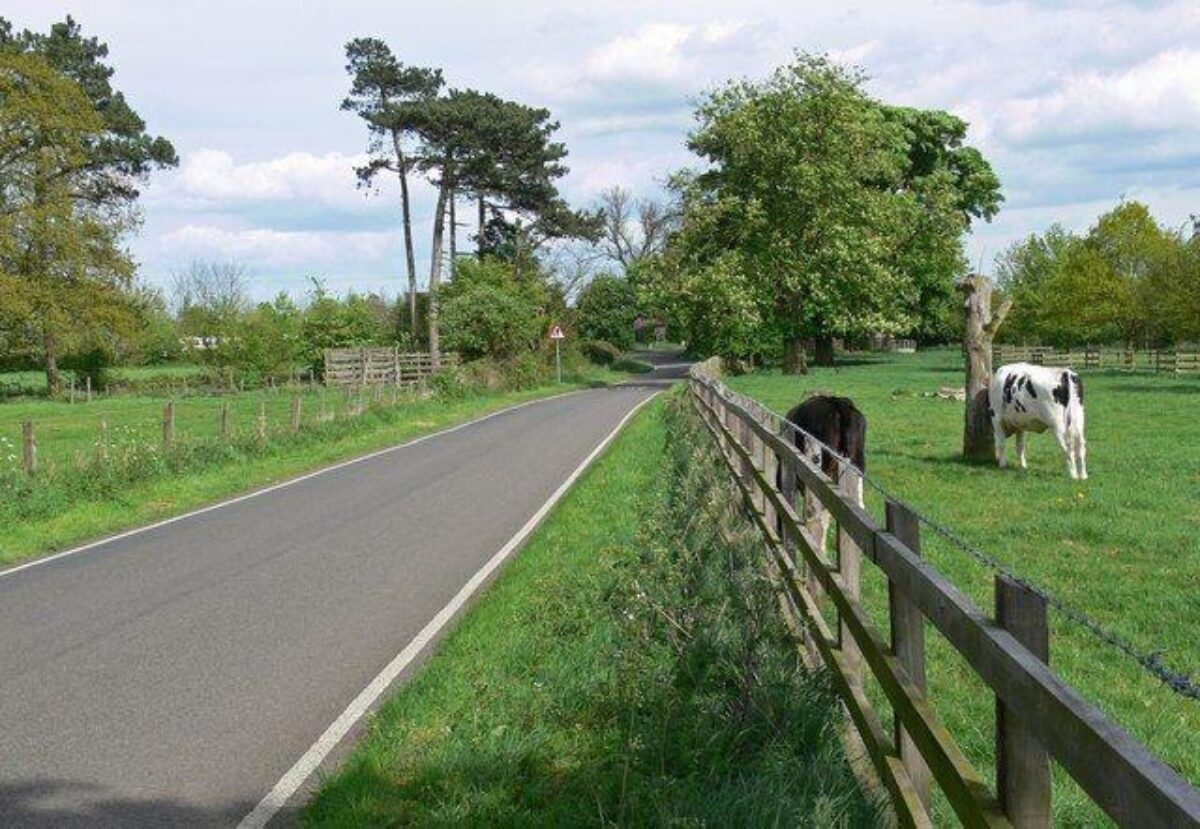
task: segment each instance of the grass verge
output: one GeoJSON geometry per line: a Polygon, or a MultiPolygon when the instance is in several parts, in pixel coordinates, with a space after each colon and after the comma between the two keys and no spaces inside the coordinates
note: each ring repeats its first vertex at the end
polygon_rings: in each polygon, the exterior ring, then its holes
{"type": "Polygon", "coordinates": [[[696,424],[680,411],[677,402],[658,400],[646,409],[586,474],[417,676],[385,703],[342,768],[326,780],[301,815],[308,826],[413,825],[546,825],[617,824],[858,826],[874,824],[878,811],[861,795],[841,753],[835,704],[823,677],[802,673],[786,643],[773,593],[763,574],[761,552],[748,535],[696,424]]]}
{"type": "MultiPolygon", "coordinates": [[[[432,398],[371,407],[361,414],[306,425],[298,434],[291,434],[281,425],[266,441],[259,440],[252,428],[241,427],[230,439],[220,440],[215,434],[179,440],[173,450],[165,451],[156,443],[134,437],[122,442],[116,429],[108,461],[100,461],[91,449],[80,468],[68,463],[49,464],[31,478],[12,465],[0,471],[0,566],[15,563],[83,541],[160,520],[210,503],[481,416],[505,407],[626,377],[612,372],[593,372],[572,382],[515,392],[488,392],[450,400],[432,398]]],[[[21,405],[50,407],[70,405],[36,401],[21,405]]],[[[193,402],[210,404],[210,410],[220,406],[216,398],[193,402]]],[[[127,405],[138,411],[144,401],[133,398],[127,405]]],[[[286,406],[288,397],[271,394],[286,406]]],[[[160,411],[163,400],[156,400],[153,407],[160,411]]],[[[66,416],[93,418],[85,413],[66,416]]]]}

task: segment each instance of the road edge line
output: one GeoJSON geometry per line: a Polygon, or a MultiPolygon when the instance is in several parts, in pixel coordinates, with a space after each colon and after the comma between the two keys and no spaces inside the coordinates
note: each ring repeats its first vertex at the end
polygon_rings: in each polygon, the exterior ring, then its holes
{"type": "Polygon", "coordinates": [[[120,540],[210,512],[291,486],[329,472],[344,468],[442,436],[480,423],[495,417],[521,409],[528,406],[595,390],[589,387],[525,401],[440,430],[422,435],[399,444],[393,445],[326,466],[270,485],[174,516],[97,539],[64,551],[38,558],[0,570],[0,579],[120,540]]]}
{"type": "Polygon", "coordinates": [[[630,410],[613,429],[581,462],[527,521],[468,581],[404,648],[364,689],[238,825],[238,829],[261,829],[282,809],[330,753],[387,690],[405,668],[425,651],[447,624],[452,621],[490,576],[518,549],[566,494],[577,480],[616,438],[630,420],[662,392],[655,392],[630,410]]]}

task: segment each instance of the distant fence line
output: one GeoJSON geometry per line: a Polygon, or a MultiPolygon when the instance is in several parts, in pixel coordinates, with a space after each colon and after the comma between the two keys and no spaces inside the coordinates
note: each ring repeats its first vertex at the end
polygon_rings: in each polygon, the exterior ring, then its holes
{"type": "Polygon", "coordinates": [[[442,353],[436,370],[431,354],[424,352],[402,352],[396,347],[357,347],[353,348],[330,348],[324,350],[324,381],[327,386],[360,387],[379,385],[403,385],[422,382],[438,370],[459,364],[459,356],[452,352],[442,353]]]}
{"type": "Polygon", "coordinates": [[[1116,369],[1139,372],[1186,374],[1200,373],[1200,349],[1194,346],[1174,349],[1133,349],[1090,347],[1065,350],[1042,346],[1022,346],[1001,344],[993,346],[993,364],[997,366],[1013,362],[1027,362],[1040,365],[1078,369],[1116,369]]]}
{"type": "MultiPolygon", "coordinates": [[[[392,387],[390,391],[383,385],[353,389],[348,386],[328,394],[323,388],[293,384],[288,387],[274,387],[257,392],[257,411],[248,416],[243,412],[240,424],[230,400],[239,401],[239,396],[215,398],[212,407],[186,399],[164,401],[161,417],[161,439],[137,440],[138,447],[153,447],[168,451],[189,438],[184,430],[176,431],[177,412],[182,406],[206,409],[214,428],[211,437],[224,442],[240,437],[250,437],[265,444],[275,435],[296,434],[307,428],[342,419],[359,417],[373,407],[398,405],[420,395],[413,385],[392,387]],[[267,399],[279,397],[285,393],[291,401],[285,413],[276,415],[274,422],[268,415],[267,399]]],[[[90,463],[108,463],[124,448],[108,416],[99,416],[96,421],[95,439],[89,452],[76,450],[72,463],[76,469],[82,469],[90,463]]],[[[42,465],[43,445],[37,420],[32,418],[21,421],[19,468],[30,476],[36,474],[42,465]]],[[[72,458],[58,459],[71,463],[72,458]]]]}
{"type": "Polygon", "coordinates": [[[781,610],[807,665],[826,664],[858,737],[903,826],[932,826],[931,785],[935,781],[965,826],[1049,827],[1052,820],[1050,758],[1058,762],[1100,808],[1122,826],[1190,826],[1200,824],[1200,793],[1048,667],[1049,635],[1046,598],[1006,573],[995,576],[996,611],[993,619],[920,555],[920,518],[901,502],[888,498],[884,527],[860,506],[861,473],[840,457],[834,481],[794,446],[795,428],[756,402],[725,388],[705,362],[692,368],[689,401],[715,442],[767,547],[767,566],[779,591],[781,610]],[[938,716],[926,694],[925,623],[944,637],[996,696],[997,776],[993,793],[938,716]],[[889,634],[885,639],[860,602],[860,572],[864,559],[878,567],[888,580],[889,634]],[[806,510],[804,491],[828,510],[836,524],[836,555],[827,552],[818,519],[806,510]],[[864,692],[864,668],[868,670],[891,704],[893,721],[888,728],[864,692]],[[822,598],[834,609],[834,622],[827,621],[822,598]]]}

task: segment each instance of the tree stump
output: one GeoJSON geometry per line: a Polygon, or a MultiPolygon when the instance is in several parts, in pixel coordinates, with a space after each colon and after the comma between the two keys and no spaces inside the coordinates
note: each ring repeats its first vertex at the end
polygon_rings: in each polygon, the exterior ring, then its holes
{"type": "Polygon", "coordinates": [[[987,277],[972,273],[957,283],[957,290],[963,295],[966,320],[964,339],[964,349],[966,361],[966,398],[963,449],[963,458],[973,461],[988,461],[994,459],[995,447],[988,401],[988,389],[992,374],[992,344],[997,331],[1011,307],[1011,300],[1006,299],[994,313],[991,308],[992,286],[987,277]]]}

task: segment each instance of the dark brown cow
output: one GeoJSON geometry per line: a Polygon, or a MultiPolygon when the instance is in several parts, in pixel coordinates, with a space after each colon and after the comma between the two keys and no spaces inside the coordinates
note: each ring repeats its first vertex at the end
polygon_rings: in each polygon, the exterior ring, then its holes
{"type": "MultiPolygon", "coordinates": [[[[805,400],[790,410],[785,418],[799,429],[791,434],[795,444],[814,465],[819,465],[826,475],[838,481],[838,462],[833,453],[848,459],[860,473],[865,473],[866,418],[849,398],[823,395],[816,395],[805,400]]],[[[823,545],[832,517],[812,492],[806,489],[805,496],[805,515],[819,519],[818,537],[823,545]]],[[[862,505],[862,478],[859,474],[852,477],[849,495],[858,505],[862,505]]],[[[789,434],[785,426],[784,436],[789,434]]]]}

